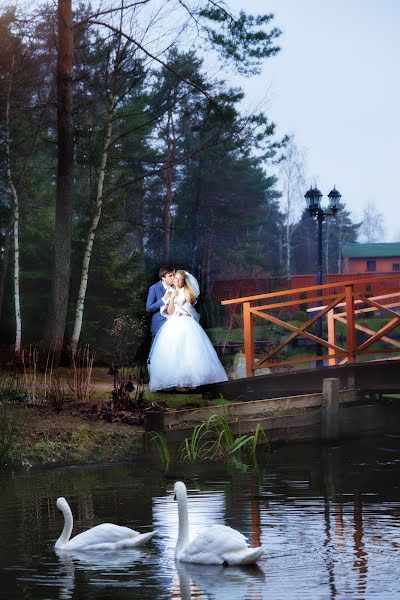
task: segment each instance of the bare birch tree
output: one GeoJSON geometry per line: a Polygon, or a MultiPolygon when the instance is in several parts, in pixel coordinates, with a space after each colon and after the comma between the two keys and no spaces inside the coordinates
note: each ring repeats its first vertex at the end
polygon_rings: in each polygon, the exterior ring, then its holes
{"type": "Polygon", "coordinates": [[[9,254],[12,234],[13,226],[13,219],[12,214],[8,222],[5,226],[1,228],[1,235],[4,240],[2,244],[1,251],[1,262],[0,285],[0,321],[1,319],[4,302],[4,297],[8,267],[9,254]]]}
{"type": "Polygon", "coordinates": [[[14,253],[14,275],[13,273],[14,289],[15,322],[16,330],[14,352],[18,355],[21,350],[22,325],[21,318],[20,295],[20,271],[19,248],[19,203],[17,191],[14,184],[11,165],[11,133],[10,135],[11,121],[10,115],[11,105],[11,98],[15,66],[15,56],[13,55],[11,61],[10,75],[6,103],[6,115],[5,124],[6,128],[5,135],[5,144],[6,166],[7,180],[10,190],[12,200],[13,212],[13,231],[14,253]]]}
{"type": "Polygon", "coordinates": [[[370,201],[365,207],[363,211],[362,222],[360,229],[361,238],[363,242],[370,243],[382,242],[385,234],[385,230],[384,217],[377,209],[373,202],[370,201]]]}
{"type": "Polygon", "coordinates": [[[103,195],[104,181],[109,150],[111,143],[114,113],[116,103],[116,99],[114,96],[108,108],[108,118],[105,137],[102,152],[100,168],[97,185],[96,200],[87,238],[83,258],[81,276],[74,322],[73,332],[71,340],[71,351],[72,355],[76,354],[81,332],[85,299],[88,281],[88,276],[94,241],[97,229],[100,221],[103,204],[103,195]]]}
{"type": "Polygon", "coordinates": [[[281,204],[281,210],[284,216],[284,221],[283,244],[285,247],[285,266],[286,276],[290,279],[292,268],[291,260],[292,248],[292,237],[295,230],[295,224],[299,217],[301,212],[305,185],[304,166],[304,155],[298,148],[292,136],[286,148],[285,159],[280,163],[279,172],[279,183],[282,191],[281,204]]]}
{"type": "Polygon", "coordinates": [[[166,189],[164,199],[163,215],[164,231],[164,251],[165,261],[168,263],[171,257],[171,212],[173,200],[174,165],[176,157],[176,140],[175,136],[173,115],[172,108],[169,107],[167,121],[167,129],[166,133],[167,139],[167,154],[165,164],[166,167],[165,174],[166,189]]]}
{"type": "MultiPolygon", "coordinates": [[[[95,237],[100,221],[103,207],[104,189],[104,181],[106,173],[109,152],[113,142],[112,138],[114,121],[116,117],[115,112],[119,102],[122,98],[124,94],[123,76],[121,74],[124,63],[127,59],[125,51],[129,45],[128,41],[123,45],[119,34],[112,73],[111,95],[106,108],[107,114],[107,119],[103,144],[99,171],[97,183],[96,198],[84,251],[80,283],[76,308],[73,331],[71,341],[71,352],[74,357],[77,351],[82,327],[84,307],[88,281],[89,269],[95,237]]],[[[120,28],[122,25],[122,15],[123,11],[121,8],[121,19],[120,28]]]]}

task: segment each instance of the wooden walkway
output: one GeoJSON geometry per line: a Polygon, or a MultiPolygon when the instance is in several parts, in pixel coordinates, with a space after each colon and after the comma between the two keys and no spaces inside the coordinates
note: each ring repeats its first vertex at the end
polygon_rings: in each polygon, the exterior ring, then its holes
{"type": "Polygon", "coordinates": [[[328,378],[340,378],[340,389],[356,389],[365,394],[400,393],[400,361],[394,360],[386,360],[384,361],[373,361],[362,363],[331,366],[300,370],[283,374],[272,374],[234,380],[202,387],[202,392],[211,398],[218,398],[221,393],[226,400],[233,401],[240,400],[244,401],[260,399],[274,398],[321,392],[323,379],[328,378]]]}

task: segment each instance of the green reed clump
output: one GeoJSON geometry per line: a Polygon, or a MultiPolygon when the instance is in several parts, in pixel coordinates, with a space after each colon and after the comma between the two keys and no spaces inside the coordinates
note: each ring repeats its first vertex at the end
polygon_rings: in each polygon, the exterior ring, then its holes
{"type": "Polygon", "coordinates": [[[185,438],[180,449],[180,454],[181,460],[193,461],[210,458],[209,454],[212,449],[214,442],[209,439],[204,439],[208,432],[208,421],[205,421],[194,427],[191,439],[185,438]]]}
{"type": "Polygon", "coordinates": [[[240,434],[240,422],[237,418],[235,422],[238,425],[239,433],[234,433],[226,415],[225,414],[219,415],[213,414],[207,420],[196,426],[190,439],[186,438],[182,444],[181,449],[181,459],[192,461],[202,459],[213,459],[222,458],[229,460],[234,457],[244,454],[255,460],[256,450],[258,442],[262,438],[267,442],[267,437],[262,427],[258,423],[253,434],[240,434]]]}

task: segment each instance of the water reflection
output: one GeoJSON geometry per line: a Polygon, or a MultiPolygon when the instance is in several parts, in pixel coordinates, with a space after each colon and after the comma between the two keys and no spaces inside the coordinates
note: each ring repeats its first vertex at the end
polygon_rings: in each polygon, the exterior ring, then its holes
{"type": "Polygon", "coordinates": [[[265,581],[265,575],[260,567],[233,567],[225,568],[221,566],[193,565],[193,564],[176,562],[177,577],[174,581],[171,591],[171,598],[178,600],[193,600],[203,598],[210,600],[222,598],[229,598],[229,600],[242,600],[249,598],[255,600],[264,598],[263,591],[263,585],[265,581]]]}
{"type": "Polygon", "coordinates": [[[81,468],[0,475],[0,564],[2,576],[1,593],[9,600],[77,599],[94,600],[161,600],[175,598],[234,600],[234,598],[280,600],[303,597],[337,600],[376,600],[400,597],[399,541],[400,537],[400,437],[387,437],[375,441],[367,440],[326,447],[311,445],[281,448],[266,458],[260,453],[258,473],[246,473],[225,470],[221,465],[171,465],[168,477],[156,467],[128,465],[106,468],[81,468]],[[226,569],[214,566],[175,564],[174,551],[178,528],[178,515],[172,492],[173,484],[178,478],[186,481],[192,536],[213,523],[226,524],[244,533],[253,545],[261,544],[267,549],[256,572],[230,567],[226,569]],[[60,494],[67,497],[76,516],[75,534],[102,522],[115,522],[140,530],[158,528],[158,533],[144,549],[130,549],[120,553],[57,555],[53,548],[62,526],[55,500],[60,494]]]}
{"type": "Polygon", "coordinates": [[[55,552],[58,557],[60,566],[59,570],[58,583],[60,587],[59,596],[60,600],[68,600],[73,597],[75,586],[76,570],[82,570],[90,576],[90,572],[99,572],[108,576],[117,576],[123,573],[127,573],[134,567],[135,563],[143,562],[146,558],[145,551],[133,548],[131,549],[124,549],[119,551],[105,552],[64,551],[55,549],[55,552]]]}

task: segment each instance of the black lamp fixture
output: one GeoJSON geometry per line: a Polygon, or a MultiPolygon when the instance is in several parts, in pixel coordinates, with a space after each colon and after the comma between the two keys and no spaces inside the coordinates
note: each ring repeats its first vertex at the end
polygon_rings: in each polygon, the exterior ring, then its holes
{"type": "Polygon", "coordinates": [[[329,201],[329,207],[334,217],[339,209],[339,205],[341,197],[341,195],[337,189],[336,191],[335,185],[334,187],[330,192],[328,195],[329,201]]]}
{"type": "Polygon", "coordinates": [[[321,207],[321,200],[323,195],[317,187],[311,187],[304,196],[307,202],[309,212],[311,216],[316,216],[318,221],[323,222],[327,216],[336,216],[337,211],[339,210],[339,206],[341,195],[338,190],[334,187],[328,195],[329,201],[329,210],[327,211],[321,207]]]}
{"type": "MultiPolygon", "coordinates": [[[[339,209],[341,195],[338,190],[334,187],[328,195],[329,201],[329,205],[328,210],[324,210],[321,206],[321,200],[323,195],[317,187],[311,187],[304,196],[307,202],[307,206],[310,216],[316,218],[318,224],[317,263],[317,285],[323,285],[323,263],[322,252],[323,248],[322,241],[322,224],[326,217],[335,217],[339,209]]],[[[317,322],[317,333],[318,337],[322,337],[322,321],[320,318],[317,322]]],[[[322,354],[320,344],[317,347],[318,356],[322,354]]],[[[322,290],[320,289],[316,291],[318,296],[322,296],[322,290]]]]}

